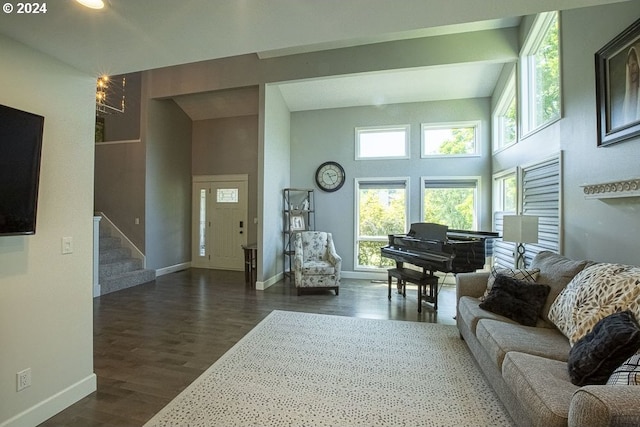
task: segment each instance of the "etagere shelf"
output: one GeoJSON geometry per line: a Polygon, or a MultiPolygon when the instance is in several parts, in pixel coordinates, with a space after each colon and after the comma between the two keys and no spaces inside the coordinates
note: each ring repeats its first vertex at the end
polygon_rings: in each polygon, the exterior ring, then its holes
{"type": "Polygon", "coordinates": [[[293,243],[294,245],[295,234],[301,231],[315,230],[315,211],[314,190],[303,188],[285,188],[283,191],[283,267],[285,275],[291,272],[294,253],[293,243]]]}

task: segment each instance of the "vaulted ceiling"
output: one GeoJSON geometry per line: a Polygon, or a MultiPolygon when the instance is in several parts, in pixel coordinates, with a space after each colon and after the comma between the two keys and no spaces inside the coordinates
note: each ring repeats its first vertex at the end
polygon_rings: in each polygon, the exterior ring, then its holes
{"type": "MultiPolygon", "coordinates": [[[[48,0],[46,14],[0,13],[0,33],[73,66],[84,72],[95,74],[119,74],[251,53],[255,53],[263,58],[381,42],[517,25],[520,16],[546,11],[621,2],[617,0],[433,0],[137,0],[106,0],[107,6],[101,12],[87,9],[72,0],[48,0]]],[[[311,82],[294,82],[282,86],[283,95],[293,110],[383,102],[403,102],[450,97],[466,97],[485,96],[499,73],[499,67],[482,64],[464,64],[464,67],[432,68],[343,77],[311,82]],[[386,99],[372,99],[371,87],[386,88],[386,99]],[[459,80],[459,73],[478,78],[459,80]],[[446,82],[457,82],[454,87],[446,82]]],[[[193,117],[200,117],[194,105],[198,104],[211,106],[231,94],[220,93],[217,101],[205,97],[175,99],[193,117]]]]}

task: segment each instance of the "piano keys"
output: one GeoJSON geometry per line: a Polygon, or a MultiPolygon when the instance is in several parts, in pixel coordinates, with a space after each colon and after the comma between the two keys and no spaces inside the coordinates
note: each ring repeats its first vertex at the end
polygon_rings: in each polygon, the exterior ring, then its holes
{"type": "Polygon", "coordinates": [[[408,234],[389,235],[389,244],[381,249],[381,256],[395,260],[398,268],[402,268],[402,264],[406,262],[423,268],[424,271],[430,271],[432,275],[434,271],[458,273],[465,272],[472,272],[483,268],[486,260],[486,240],[500,237],[498,233],[460,230],[449,230],[448,226],[430,223],[413,223],[408,234]]]}

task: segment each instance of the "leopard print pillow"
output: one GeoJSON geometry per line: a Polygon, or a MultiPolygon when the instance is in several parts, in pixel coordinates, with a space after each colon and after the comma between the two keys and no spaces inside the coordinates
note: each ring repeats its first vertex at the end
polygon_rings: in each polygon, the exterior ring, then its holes
{"type": "Polygon", "coordinates": [[[568,337],[572,345],[591,331],[598,321],[611,314],[626,310],[630,310],[635,315],[636,319],[640,319],[640,267],[619,264],[601,263],[585,268],[582,272],[578,273],[556,299],[552,305],[549,314],[549,318],[564,335],[568,337]]]}

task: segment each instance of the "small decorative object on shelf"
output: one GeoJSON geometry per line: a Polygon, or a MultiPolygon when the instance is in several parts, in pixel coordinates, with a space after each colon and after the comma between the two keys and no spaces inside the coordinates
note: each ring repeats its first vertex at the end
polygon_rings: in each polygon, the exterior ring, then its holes
{"type": "Polygon", "coordinates": [[[640,178],[634,178],[634,179],[615,181],[597,184],[584,185],[582,186],[584,195],[586,199],[624,198],[627,197],[640,197],[640,178]]]}

